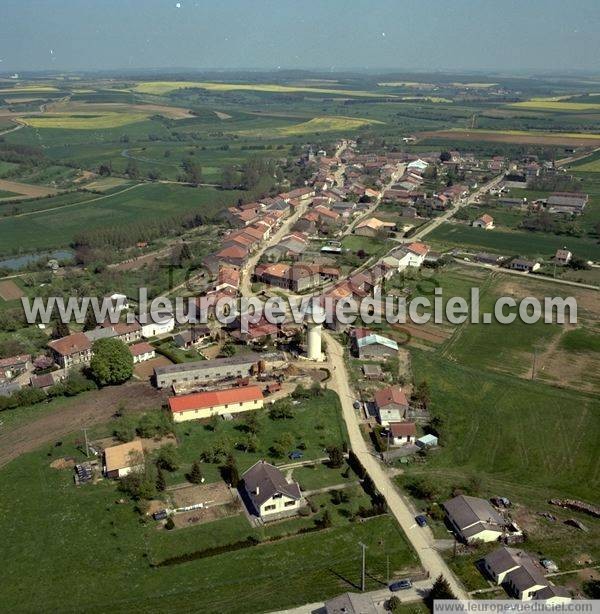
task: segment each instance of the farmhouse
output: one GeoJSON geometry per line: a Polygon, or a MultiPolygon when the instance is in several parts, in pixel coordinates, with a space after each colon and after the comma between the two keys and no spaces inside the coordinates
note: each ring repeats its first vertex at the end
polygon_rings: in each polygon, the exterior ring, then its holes
{"type": "Polygon", "coordinates": [[[238,356],[209,360],[169,365],[155,368],[154,372],[157,387],[161,388],[178,384],[204,384],[209,381],[216,381],[228,378],[244,377],[249,376],[264,356],[254,353],[245,353],[238,356]]]}
{"type": "Polygon", "coordinates": [[[472,222],[473,227],[488,229],[492,229],[494,226],[494,221],[493,217],[488,214],[484,214],[472,222]]]}
{"type": "Polygon", "coordinates": [[[415,442],[416,434],[416,425],[412,422],[391,422],[388,427],[392,440],[392,445],[396,446],[400,446],[413,443],[415,442]]]}
{"type": "Polygon", "coordinates": [[[362,366],[363,375],[366,379],[373,380],[380,380],[384,379],[384,375],[383,371],[379,365],[375,364],[366,364],[362,366]]]}
{"type": "Polygon", "coordinates": [[[396,355],[398,351],[398,345],[395,341],[364,328],[354,328],[350,333],[351,348],[354,354],[361,359],[387,357],[396,355]]]}
{"type": "Polygon", "coordinates": [[[124,322],[118,322],[113,324],[108,320],[100,324],[100,327],[110,330],[112,334],[109,336],[113,336],[127,344],[138,341],[142,338],[142,328],[137,321],[132,323],[124,322]]]}
{"type": "Polygon", "coordinates": [[[297,512],[302,502],[302,496],[300,488],[297,482],[293,481],[288,482],[283,474],[278,468],[263,460],[260,460],[246,471],[242,476],[242,484],[241,488],[247,501],[250,512],[264,520],[276,519],[282,516],[297,512]]]}
{"type": "Polygon", "coordinates": [[[155,358],[155,350],[153,346],[146,342],[142,342],[128,346],[133,358],[134,364],[140,363],[155,358]]]}
{"type": "Polygon", "coordinates": [[[314,267],[310,265],[300,264],[289,265],[282,263],[267,265],[260,265],[255,268],[255,276],[257,280],[270,285],[298,292],[308,289],[319,284],[321,279],[318,267],[314,267]]]}
{"type": "Polygon", "coordinates": [[[479,540],[486,542],[497,541],[507,528],[507,523],[501,515],[493,508],[489,502],[483,499],[464,495],[460,495],[450,500],[446,501],[443,505],[449,521],[460,538],[467,543],[479,540]]]}
{"type": "Polygon", "coordinates": [[[89,364],[92,356],[91,342],[84,333],[77,332],[62,338],[51,341],[47,344],[55,362],[64,369],[68,369],[74,366],[89,364]]]}
{"type": "Polygon", "coordinates": [[[523,272],[533,272],[539,269],[541,265],[537,262],[525,259],[517,258],[511,261],[508,266],[511,270],[515,270],[523,272]]]}
{"type": "Polygon", "coordinates": [[[414,242],[407,245],[404,245],[392,251],[391,256],[383,260],[396,268],[398,272],[402,271],[409,266],[420,267],[423,263],[426,256],[429,251],[429,247],[423,243],[418,242],[414,242]]]}
{"type": "Polygon", "coordinates": [[[213,391],[202,392],[169,398],[169,406],[172,413],[174,422],[181,422],[192,420],[208,418],[217,415],[231,414],[263,408],[263,395],[261,389],[256,386],[246,386],[213,391]]]}
{"type": "Polygon", "coordinates": [[[409,404],[405,394],[399,386],[393,386],[377,391],[374,396],[374,401],[375,405],[381,425],[386,426],[393,422],[402,422],[404,419],[409,408],[409,404]]]}
{"type": "Polygon", "coordinates": [[[135,440],[130,442],[106,448],[104,452],[104,471],[106,476],[110,478],[121,478],[135,471],[143,469],[144,455],[142,444],[140,440],[135,440]]]}
{"type": "Polygon", "coordinates": [[[354,232],[358,235],[369,237],[375,237],[380,235],[380,233],[386,232],[396,227],[393,222],[385,222],[373,217],[363,221],[356,225],[354,232]]]}
{"type": "Polygon", "coordinates": [[[565,248],[561,249],[558,249],[555,254],[554,258],[557,263],[563,264],[567,264],[571,261],[572,257],[572,253],[565,248]]]}
{"type": "Polygon", "coordinates": [[[325,614],[379,614],[381,610],[374,604],[373,599],[366,594],[358,593],[353,593],[347,592],[325,602],[325,614]]]}

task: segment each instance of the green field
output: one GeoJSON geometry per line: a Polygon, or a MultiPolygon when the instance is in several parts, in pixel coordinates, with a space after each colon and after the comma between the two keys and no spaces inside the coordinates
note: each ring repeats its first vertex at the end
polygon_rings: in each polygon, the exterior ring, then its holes
{"type": "MultiPolygon", "coordinates": [[[[0,219],[0,233],[3,239],[0,249],[0,253],[9,254],[24,246],[31,251],[67,246],[80,231],[101,228],[120,227],[150,218],[159,219],[181,214],[196,212],[210,217],[215,215],[225,206],[235,202],[241,193],[236,191],[220,192],[211,188],[194,188],[171,184],[143,184],[138,187],[115,194],[102,197],[95,195],[85,195],[82,203],[61,204],[54,210],[37,212],[30,215],[0,219]]],[[[35,201],[35,207],[49,208],[49,199],[35,201]]]]}
{"type": "Polygon", "coordinates": [[[239,134],[247,136],[263,136],[267,137],[274,136],[294,136],[306,134],[326,132],[337,132],[352,131],[367,126],[377,124],[382,124],[382,121],[348,117],[339,117],[329,116],[327,117],[316,117],[306,122],[288,126],[276,128],[269,130],[257,129],[242,131],[239,134]]]}
{"type": "Polygon", "coordinates": [[[585,103],[567,102],[558,100],[532,100],[520,102],[512,103],[508,106],[515,108],[564,112],[596,111],[600,110],[600,104],[594,103],[585,103]]]}
{"type": "Polygon", "coordinates": [[[46,114],[42,116],[29,117],[25,117],[21,120],[29,126],[36,128],[48,128],[72,130],[97,130],[115,128],[143,121],[147,119],[148,115],[141,113],[108,113],[86,114],[82,113],[74,114],[63,113],[65,114],[46,114]]]}
{"type": "Polygon", "coordinates": [[[545,497],[567,496],[600,503],[600,458],[595,452],[600,424],[600,403],[597,398],[548,386],[537,382],[524,381],[509,375],[491,373],[480,367],[471,367],[449,362],[431,353],[413,352],[413,367],[418,381],[425,379],[431,387],[434,413],[444,419],[442,446],[440,454],[432,455],[429,465],[433,473],[443,475],[477,475],[484,479],[489,478],[503,484],[508,493],[513,486],[527,485],[533,495],[545,497]]]}
{"type": "MultiPolygon", "coordinates": [[[[158,530],[153,522],[141,522],[132,502],[121,503],[115,482],[107,481],[75,488],[70,470],[54,470],[48,465],[54,459],[68,454],[81,459],[81,452],[73,447],[76,435],[15,460],[0,471],[1,502],[0,529],[3,534],[3,552],[13,561],[0,588],[0,598],[8,611],[45,609],[102,612],[148,611],[257,612],[272,610],[275,600],[280,608],[317,601],[354,588],[361,577],[357,557],[358,541],[368,545],[367,584],[370,590],[385,585],[389,555],[391,577],[418,567],[418,560],[392,517],[386,515],[355,523],[348,519],[361,507],[371,503],[357,483],[348,489],[349,500],[341,505],[333,504],[330,494],[317,494],[310,498],[317,512],[253,529],[244,514],[236,514],[211,522],[173,531],[158,530]],[[219,554],[169,566],[150,567],[167,559],[243,541],[251,537],[263,543],[257,546],[219,554]],[[310,529],[326,509],[331,515],[332,526],[328,529],[296,535],[300,529],[310,529]],[[35,579],[36,591],[24,590],[35,579]],[[39,543],[44,542],[44,557],[39,556],[39,543]],[[73,582],[72,567],[77,567],[77,582],[73,582]],[[285,595],[281,591],[282,581],[286,587],[285,595]]],[[[260,420],[259,436],[266,449],[281,432],[290,431],[307,442],[306,456],[321,456],[323,443],[340,442],[345,433],[337,399],[331,392],[294,406],[294,419],[274,421],[263,415],[260,420]]],[[[233,427],[242,420],[234,420],[212,431],[195,422],[176,427],[184,467],[208,445],[230,435],[232,446],[243,434],[233,427]]],[[[356,475],[341,476],[342,470],[320,466],[295,470],[294,476],[309,489],[355,481],[356,475]]],[[[254,461],[256,455],[234,452],[241,471],[254,461]]],[[[203,463],[203,472],[209,481],[219,479],[217,467],[203,463]]],[[[94,432],[110,430],[111,424],[95,427],[94,432]]]]}
{"type": "Polygon", "coordinates": [[[567,244],[572,252],[587,259],[600,260],[600,244],[595,240],[584,238],[559,236],[538,232],[490,230],[486,231],[468,226],[448,223],[443,223],[429,234],[427,240],[435,247],[441,249],[450,249],[454,247],[459,247],[475,251],[489,251],[507,256],[519,255],[525,257],[536,258],[540,257],[549,258],[560,248],[567,244]]]}

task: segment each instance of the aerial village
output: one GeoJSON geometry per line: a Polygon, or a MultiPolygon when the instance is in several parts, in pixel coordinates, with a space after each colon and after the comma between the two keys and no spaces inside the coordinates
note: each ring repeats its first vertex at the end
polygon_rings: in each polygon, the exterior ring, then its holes
{"type": "MultiPolygon", "coordinates": [[[[339,468],[344,458],[359,478],[364,469],[352,454],[356,441],[320,441],[320,454],[305,458],[306,447],[300,439],[278,435],[272,457],[261,457],[240,472],[232,457],[219,448],[219,424],[237,424],[247,451],[257,450],[254,414],[268,412],[271,420],[284,422],[309,397],[335,390],[354,417],[362,442],[384,467],[422,462],[444,444],[444,430],[437,427],[428,410],[428,392],[411,379],[410,358],[392,328],[357,326],[258,322],[241,331],[238,320],[222,326],[213,315],[219,298],[312,296],[337,301],[370,297],[381,291],[411,298],[404,280],[423,268],[439,268],[446,259],[459,258],[483,267],[505,267],[529,275],[544,265],[516,255],[437,253],[429,248],[422,226],[427,222],[452,218],[456,224],[494,233],[495,212],[515,209],[539,211],[570,220],[579,216],[587,204],[587,194],[558,191],[542,202],[518,198],[519,188],[544,178],[564,180],[564,170],[528,157],[520,160],[480,159],[474,154],[455,151],[412,154],[361,150],[359,142],[343,140],[330,152],[307,147],[297,164],[311,171],[305,185],[260,200],[229,206],[219,249],[205,259],[201,291],[195,306],[207,324],[182,324],[170,313],[152,314],[150,321],[126,319],[137,310],[135,301],[116,290],[110,297],[122,317],[118,324],[105,321],[92,328],[49,341],[44,356],[20,355],[0,360],[0,391],[7,403],[29,389],[42,396],[67,383],[74,372],[91,364],[97,342],[114,338],[126,345],[133,359],[135,379],[146,382],[165,416],[164,422],[113,437],[82,441],[88,460],[72,464],[75,484],[84,489],[102,480],[133,481],[152,457],[167,472],[178,464],[171,458],[179,447],[190,446],[168,425],[200,424],[214,435],[213,449],[187,455],[196,458],[189,474],[173,473],[164,491],[150,495],[142,512],[165,530],[182,530],[191,525],[217,520],[233,513],[244,513],[250,526],[261,526],[294,517],[316,515],[310,497],[323,489],[306,487],[294,476],[323,461],[339,468]],[[211,454],[225,462],[222,479],[205,482],[204,471],[214,472],[211,454]],[[457,213],[469,209],[470,218],[457,213]]],[[[542,599],[560,603],[571,600],[568,592],[547,578],[557,566],[527,551],[524,532],[511,515],[511,502],[501,497],[492,501],[459,494],[442,506],[450,535],[463,549],[476,542],[497,542],[497,547],[484,557],[480,570],[491,586],[505,589],[507,595],[521,600],[542,599]]],[[[557,250],[552,266],[566,266],[574,256],[567,247],[557,250]]],[[[373,506],[377,505],[377,491],[362,485],[373,506]]],[[[420,528],[428,525],[426,514],[415,517],[420,528]]],[[[560,502],[561,508],[577,507],[578,502],[560,502]]]]}

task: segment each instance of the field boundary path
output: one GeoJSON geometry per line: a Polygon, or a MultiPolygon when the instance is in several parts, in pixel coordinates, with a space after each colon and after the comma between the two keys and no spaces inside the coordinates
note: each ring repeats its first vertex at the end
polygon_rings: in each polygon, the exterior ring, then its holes
{"type": "Polygon", "coordinates": [[[87,205],[95,202],[113,197],[134,189],[147,184],[143,183],[139,183],[127,187],[119,191],[109,194],[103,195],[87,200],[75,202],[39,210],[25,212],[17,214],[11,216],[7,216],[7,219],[22,217],[39,215],[47,212],[59,210],[83,205],[87,205]]]}

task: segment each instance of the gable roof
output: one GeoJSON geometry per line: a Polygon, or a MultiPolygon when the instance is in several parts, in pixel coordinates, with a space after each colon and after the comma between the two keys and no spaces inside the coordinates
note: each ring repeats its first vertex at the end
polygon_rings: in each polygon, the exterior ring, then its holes
{"type": "Polygon", "coordinates": [[[393,437],[407,437],[416,435],[416,427],[415,423],[411,422],[404,422],[400,423],[392,423],[388,426],[393,437]]]}
{"type": "Polygon", "coordinates": [[[131,462],[137,459],[131,457],[139,455],[143,458],[143,451],[142,442],[139,440],[135,440],[130,442],[110,447],[105,449],[105,461],[106,469],[108,472],[132,466],[131,462]]]}
{"type": "Polygon", "coordinates": [[[505,520],[502,517],[492,506],[489,502],[484,499],[465,495],[459,495],[450,500],[446,501],[443,505],[447,513],[451,517],[455,524],[461,531],[476,524],[483,524],[487,526],[501,531],[506,524],[505,520]]]}
{"type": "Polygon", "coordinates": [[[64,337],[49,342],[48,346],[62,356],[67,356],[79,352],[87,351],[91,349],[91,342],[85,334],[81,332],[76,332],[64,337]]]}
{"type": "Polygon", "coordinates": [[[404,406],[408,406],[408,402],[405,394],[399,386],[393,386],[377,391],[374,396],[375,402],[378,408],[385,407],[392,404],[396,404],[404,406]]]}
{"type": "Polygon", "coordinates": [[[196,393],[175,397],[168,398],[170,409],[174,413],[225,405],[260,400],[264,399],[261,389],[257,386],[248,386],[196,393]]]}
{"type": "Polygon", "coordinates": [[[244,483],[244,487],[256,506],[259,507],[271,498],[274,494],[281,493],[293,499],[297,500],[301,498],[301,493],[300,488],[297,482],[287,483],[284,475],[278,468],[263,460],[260,460],[246,471],[242,476],[244,483]]]}

